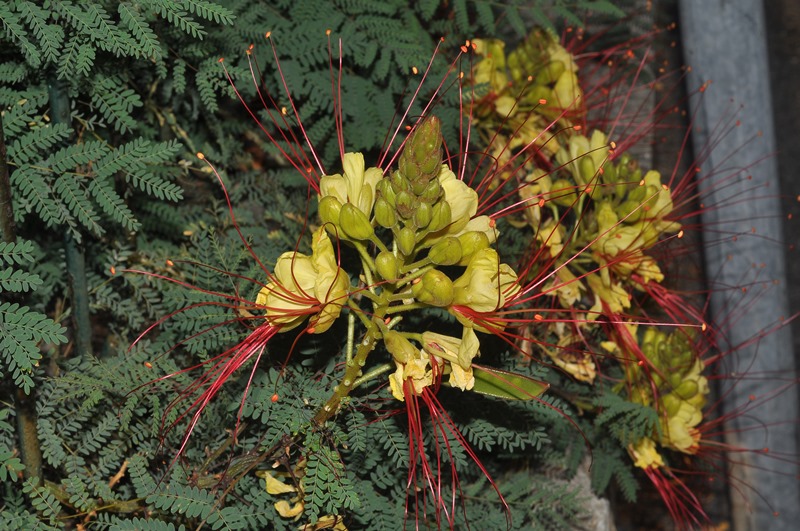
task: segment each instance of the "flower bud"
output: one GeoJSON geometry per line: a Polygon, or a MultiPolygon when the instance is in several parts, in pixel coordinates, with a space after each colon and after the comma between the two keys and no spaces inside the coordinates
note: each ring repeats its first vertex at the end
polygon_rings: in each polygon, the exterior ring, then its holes
{"type": "Polygon", "coordinates": [[[469,231],[457,237],[461,245],[462,257],[459,261],[459,265],[467,265],[474,254],[489,247],[490,243],[488,236],[485,233],[477,231],[469,231]]]}
{"type": "Polygon", "coordinates": [[[430,204],[425,202],[421,202],[416,205],[416,209],[414,213],[414,222],[417,228],[422,229],[428,227],[432,217],[432,208],[430,204]]]}
{"type": "Polygon", "coordinates": [[[418,194],[421,201],[432,204],[436,202],[441,196],[443,192],[442,187],[437,178],[429,181],[423,190],[418,194]]]}
{"type": "Polygon", "coordinates": [[[408,256],[412,255],[416,246],[415,231],[408,227],[404,227],[399,231],[395,240],[400,251],[403,255],[408,256]]]}
{"type": "Polygon", "coordinates": [[[690,399],[696,395],[697,395],[699,391],[699,387],[697,382],[690,380],[683,380],[682,383],[672,392],[680,398],[686,400],[690,399]]]}
{"type": "Polygon", "coordinates": [[[399,268],[397,259],[390,251],[381,251],[375,259],[375,265],[378,273],[385,281],[394,282],[398,277],[399,268]]]}
{"type": "Polygon", "coordinates": [[[347,203],[342,206],[339,218],[340,226],[341,230],[352,240],[365,240],[370,238],[374,232],[372,226],[364,213],[357,207],[351,203],[347,203]]]}
{"type": "Polygon", "coordinates": [[[416,198],[409,192],[401,191],[396,195],[396,212],[404,219],[410,219],[413,215],[418,202],[416,198]]]}
{"type": "Polygon", "coordinates": [[[549,200],[560,206],[566,207],[570,207],[575,203],[576,197],[575,191],[576,189],[575,185],[566,179],[558,179],[552,184],[551,193],[549,200]]]}
{"type": "Polygon", "coordinates": [[[440,271],[434,269],[426,272],[421,278],[420,282],[412,285],[412,293],[416,299],[420,302],[439,307],[447,307],[453,302],[453,284],[449,277],[440,271]]]}
{"type": "Polygon", "coordinates": [[[393,208],[395,204],[396,192],[391,184],[390,179],[384,177],[376,186],[376,193],[377,197],[382,198],[388,202],[393,208]]]}
{"type": "Polygon", "coordinates": [[[584,183],[589,183],[593,181],[597,169],[594,162],[591,157],[587,155],[582,156],[578,164],[581,176],[575,176],[584,183]]]}
{"type": "Polygon", "coordinates": [[[462,259],[462,246],[459,239],[451,236],[443,239],[432,246],[427,257],[435,264],[444,266],[457,264],[462,259]]]}
{"type": "Polygon", "coordinates": [[[339,228],[340,211],[341,213],[342,206],[341,202],[334,196],[325,196],[320,199],[318,209],[320,217],[323,223],[330,223],[339,228]]]}
{"type": "Polygon", "coordinates": [[[403,174],[409,182],[414,183],[420,180],[429,181],[437,175],[442,157],[442,138],[439,118],[432,116],[420,122],[408,138],[398,163],[399,172],[403,174]]]}
{"type": "Polygon", "coordinates": [[[435,204],[432,211],[431,220],[428,226],[428,230],[431,232],[435,232],[443,229],[451,223],[451,209],[449,204],[445,201],[440,201],[435,204]]]}
{"type": "Polygon", "coordinates": [[[535,83],[539,85],[550,85],[555,83],[559,79],[566,69],[563,62],[555,60],[547,64],[540,72],[537,76],[535,83]]]}
{"type": "Polygon", "coordinates": [[[384,343],[387,349],[392,355],[396,362],[404,364],[408,362],[408,360],[417,357],[418,349],[407,339],[398,332],[390,330],[383,334],[384,343]]]}
{"type": "Polygon", "coordinates": [[[380,197],[376,201],[374,207],[374,217],[376,222],[381,226],[387,228],[391,228],[395,226],[397,222],[397,217],[394,209],[385,198],[380,197]]]}

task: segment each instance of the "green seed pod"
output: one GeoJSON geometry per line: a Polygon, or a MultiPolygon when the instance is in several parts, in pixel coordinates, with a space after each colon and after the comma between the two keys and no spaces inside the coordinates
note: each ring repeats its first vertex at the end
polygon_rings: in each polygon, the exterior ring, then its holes
{"type": "Polygon", "coordinates": [[[443,307],[449,306],[452,302],[454,293],[453,284],[449,277],[440,271],[434,269],[427,272],[422,276],[420,282],[412,285],[412,293],[418,301],[432,306],[443,307]]]}
{"type": "Polygon", "coordinates": [[[407,339],[398,332],[390,330],[383,334],[384,343],[387,349],[392,355],[395,361],[399,363],[407,363],[409,359],[412,359],[416,357],[419,350],[407,339]]]}
{"type": "Polygon", "coordinates": [[[394,209],[385,198],[379,197],[376,201],[374,207],[374,216],[377,223],[381,226],[387,228],[391,228],[395,226],[397,222],[397,217],[394,209]]]}
{"type": "Polygon", "coordinates": [[[458,263],[458,265],[467,265],[474,254],[484,249],[489,247],[490,243],[488,237],[485,233],[477,231],[471,231],[460,235],[458,239],[461,245],[462,253],[462,257],[458,263]]]}
{"type": "Polygon", "coordinates": [[[357,207],[351,203],[347,203],[342,206],[339,219],[341,229],[351,240],[365,240],[370,238],[374,233],[372,226],[364,213],[357,207]]]}
{"type": "Polygon", "coordinates": [[[428,255],[429,259],[435,264],[444,266],[457,264],[462,258],[462,246],[460,240],[455,237],[447,237],[432,246],[428,255]]]}
{"type": "Polygon", "coordinates": [[[396,210],[402,219],[411,219],[419,201],[410,193],[405,191],[400,191],[396,197],[396,210]]]}
{"type": "Polygon", "coordinates": [[[429,224],[432,218],[432,208],[430,204],[422,202],[417,204],[416,210],[414,213],[414,222],[418,229],[422,229],[426,228],[429,224]]]}
{"type": "Polygon", "coordinates": [[[335,196],[325,196],[319,201],[318,212],[323,223],[330,223],[339,228],[340,214],[343,205],[335,196]]]}
{"type": "Polygon", "coordinates": [[[443,229],[451,223],[451,206],[445,201],[440,201],[435,204],[432,211],[431,220],[428,226],[428,230],[431,232],[435,232],[443,229]]]}
{"type": "Polygon", "coordinates": [[[403,227],[398,233],[395,240],[398,248],[403,255],[410,256],[413,254],[416,244],[415,235],[415,231],[408,227],[403,227]]]}
{"type": "Polygon", "coordinates": [[[399,271],[398,259],[389,251],[381,251],[375,259],[375,265],[378,273],[385,281],[393,282],[397,280],[399,271]]]}

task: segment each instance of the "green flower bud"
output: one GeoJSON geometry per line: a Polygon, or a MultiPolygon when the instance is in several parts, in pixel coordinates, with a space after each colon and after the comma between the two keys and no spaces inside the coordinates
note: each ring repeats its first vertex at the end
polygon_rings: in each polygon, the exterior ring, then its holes
{"type": "Polygon", "coordinates": [[[430,204],[422,202],[417,204],[416,209],[414,213],[414,221],[417,228],[422,229],[426,228],[429,224],[432,218],[432,208],[430,204]]]}
{"type": "Polygon", "coordinates": [[[565,179],[557,179],[552,185],[550,191],[550,201],[551,201],[560,206],[569,207],[574,204],[577,197],[575,193],[576,188],[574,184],[565,179]]]}
{"type": "Polygon", "coordinates": [[[419,350],[407,339],[398,332],[390,330],[383,334],[384,343],[387,349],[392,355],[395,361],[402,364],[407,363],[409,359],[414,359],[418,354],[419,350]]]}
{"type": "Polygon", "coordinates": [[[442,139],[440,121],[434,115],[422,121],[409,136],[398,163],[399,172],[403,174],[409,182],[416,183],[419,179],[427,182],[437,176],[442,157],[442,139]]]}
{"type": "Polygon", "coordinates": [[[421,201],[432,204],[436,202],[442,195],[443,191],[442,187],[438,179],[435,179],[429,182],[428,182],[424,189],[418,194],[421,201]]]}
{"type": "Polygon", "coordinates": [[[690,380],[685,380],[672,392],[677,396],[682,399],[687,400],[693,397],[698,394],[699,388],[697,382],[690,380]]]}
{"type": "Polygon", "coordinates": [[[672,394],[667,394],[661,398],[663,408],[669,417],[674,417],[679,411],[681,402],[679,398],[678,398],[672,394]]]}
{"type": "Polygon", "coordinates": [[[398,248],[403,255],[410,256],[413,254],[416,244],[415,235],[415,231],[408,227],[403,227],[398,233],[396,237],[396,241],[398,248]]]}
{"type": "Polygon", "coordinates": [[[396,281],[398,277],[399,267],[397,258],[389,251],[381,251],[375,259],[375,263],[378,274],[385,280],[392,282],[396,281]]]}
{"type": "Polygon", "coordinates": [[[378,182],[376,187],[376,191],[377,197],[382,198],[386,201],[393,207],[395,206],[396,193],[393,187],[392,187],[390,179],[385,178],[378,182]]]}
{"type": "Polygon", "coordinates": [[[402,191],[396,195],[396,212],[404,219],[411,219],[418,204],[418,201],[410,192],[402,191]]]}
{"type": "Polygon", "coordinates": [[[564,64],[560,61],[552,61],[545,66],[539,73],[536,78],[535,83],[539,85],[552,85],[559,79],[566,69],[564,64]]]}
{"type": "Polygon", "coordinates": [[[584,183],[589,183],[593,181],[597,169],[594,162],[590,156],[584,154],[581,158],[578,164],[579,168],[580,176],[575,176],[579,179],[584,183]]]}
{"type": "Polygon", "coordinates": [[[457,237],[461,245],[462,257],[459,262],[459,265],[467,265],[474,254],[489,247],[490,243],[488,236],[484,232],[474,231],[469,231],[457,237]]]}
{"type": "Polygon", "coordinates": [[[397,217],[394,209],[387,200],[381,197],[376,200],[374,207],[374,216],[377,223],[381,226],[387,228],[391,228],[395,226],[397,222],[397,217]]]}
{"type": "Polygon", "coordinates": [[[421,278],[420,281],[412,285],[412,293],[418,301],[432,306],[443,307],[447,307],[452,303],[454,291],[452,282],[449,277],[440,271],[434,269],[426,272],[421,278]]]}
{"type": "Polygon", "coordinates": [[[403,174],[396,170],[392,175],[390,180],[391,187],[395,194],[396,194],[402,191],[406,191],[410,192],[411,188],[410,184],[403,174]]]}
{"type": "Polygon", "coordinates": [[[340,227],[347,237],[353,240],[365,240],[370,238],[374,232],[372,226],[364,213],[357,207],[351,203],[347,203],[342,206],[339,218],[340,227]]]}
{"type": "Polygon", "coordinates": [[[323,223],[330,223],[339,228],[340,213],[342,208],[341,202],[334,196],[326,196],[320,199],[318,208],[320,217],[323,223]]]}
{"type": "Polygon", "coordinates": [[[451,223],[451,209],[449,204],[445,201],[440,201],[435,204],[432,211],[431,220],[428,226],[428,230],[431,232],[436,232],[445,228],[451,223]]]}
{"type": "MultiPolygon", "coordinates": [[[[459,239],[451,236],[445,238],[432,246],[427,257],[435,264],[444,266],[457,264],[462,258],[462,246],[459,239]]],[[[488,246],[488,238],[487,243],[488,246]]]]}

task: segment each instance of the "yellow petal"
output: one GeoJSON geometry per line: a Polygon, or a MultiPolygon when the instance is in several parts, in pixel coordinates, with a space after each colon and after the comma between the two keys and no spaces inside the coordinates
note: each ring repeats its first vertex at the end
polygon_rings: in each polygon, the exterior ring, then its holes
{"type": "Polygon", "coordinates": [[[279,515],[285,518],[293,518],[300,515],[304,510],[304,503],[301,501],[296,502],[294,505],[290,505],[286,500],[280,500],[274,504],[274,506],[279,515]]]}
{"type": "Polygon", "coordinates": [[[263,476],[266,481],[266,491],[272,495],[276,495],[296,492],[296,488],[292,485],[288,485],[284,483],[278,479],[272,476],[271,472],[265,472],[263,476]]]}

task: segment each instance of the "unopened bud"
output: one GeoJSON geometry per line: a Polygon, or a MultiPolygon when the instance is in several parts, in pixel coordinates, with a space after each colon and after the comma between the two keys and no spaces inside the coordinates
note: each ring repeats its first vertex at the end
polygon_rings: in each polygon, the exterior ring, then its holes
{"type": "Polygon", "coordinates": [[[484,232],[476,231],[469,231],[457,237],[461,245],[462,257],[459,262],[459,265],[467,265],[474,254],[489,247],[490,243],[488,236],[484,232]]]}
{"type": "Polygon", "coordinates": [[[411,256],[414,251],[416,244],[415,235],[415,231],[408,227],[404,227],[397,233],[396,241],[398,248],[403,255],[407,256],[411,256]]]}
{"type": "Polygon", "coordinates": [[[431,116],[420,123],[407,139],[403,152],[400,157],[398,165],[399,171],[413,184],[419,180],[429,181],[437,175],[442,157],[442,139],[440,121],[435,116],[431,116]]]}
{"type": "Polygon", "coordinates": [[[396,192],[393,188],[389,179],[385,178],[379,181],[376,186],[376,197],[382,198],[387,201],[390,205],[394,207],[395,203],[396,192]]]}
{"type": "Polygon", "coordinates": [[[575,185],[566,179],[558,179],[551,185],[551,191],[550,200],[559,206],[568,207],[572,206],[575,202],[576,198],[575,191],[575,185]]]}
{"type": "Polygon", "coordinates": [[[372,226],[364,213],[357,207],[351,203],[347,203],[342,206],[339,218],[340,226],[341,230],[352,240],[365,240],[370,238],[374,232],[372,226]]]}
{"type": "Polygon", "coordinates": [[[323,223],[330,223],[337,227],[339,226],[339,221],[342,204],[335,196],[326,196],[320,199],[318,209],[320,217],[323,223]]]}
{"type": "MultiPolygon", "coordinates": [[[[462,258],[462,246],[459,238],[452,237],[447,237],[433,245],[429,252],[428,257],[434,264],[444,266],[457,264],[462,258]]],[[[487,243],[488,246],[488,238],[487,243]]]]}
{"type": "Polygon", "coordinates": [[[588,183],[593,181],[597,169],[593,161],[588,154],[582,157],[578,164],[580,175],[575,177],[581,180],[582,183],[588,183]]]}
{"type": "Polygon", "coordinates": [[[699,387],[696,381],[690,380],[683,380],[682,383],[672,392],[680,398],[686,400],[690,399],[699,393],[699,387]]]}
{"type": "Polygon", "coordinates": [[[420,282],[412,286],[412,293],[416,299],[420,302],[434,306],[441,307],[449,306],[452,302],[454,293],[453,284],[449,277],[440,271],[434,269],[426,272],[421,278],[420,282]]]}
{"type": "Polygon", "coordinates": [[[396,212],[404,219],[411,219],[418,203],[417,199],[409,192],[401,191],[396,195],[396,212]]]}
{"type": "Polygon", "coordinates": [[[419,350],[407,339],[398,332],[390,330],[383,334],[384,343],[387,349],[392,355],[396,362],[406,364],[408,360],[416,357],[419,350]]]}
{"type": "Polygon", "coordinates": [[[416,209],[414,213],[414,222],[418,229],[422,229],[426,228],[429,224],[431,220],[432,216],[432,206],[428,203],[421,202],[416,205],[416,209]]]}
{"type": "Polygon", "coordinates": [[[389,251],[381,251],[375,259],[375,264],[378,274],[385,280],[392,282],[397,280],[399,271],[397,258],[389,251]]]}
{"type": "Polygon", "coordinates": [[[436,202],[441,196],[443,192],[442,187],[438,179],[434,179],[427,183],[424,189],[418,194],[421,201],[432,204],[436,202]]]}
{"type": "Polygon", "coordinates": [[[431,221],[428,226],[429,232],[435,232],[443,229],[451,224],[451,206],[445,201],[440,201],[434,205],[432,212],[431,221]]]}
{"type": "Polygon", "coordinates": [[[375,221],[381,226],[387,228],[391,228],[395,226],[397,222],[397,217],[394,209],[387,200],[381,197],[376,200],[374,207],[374,213],[375,221]]]}

